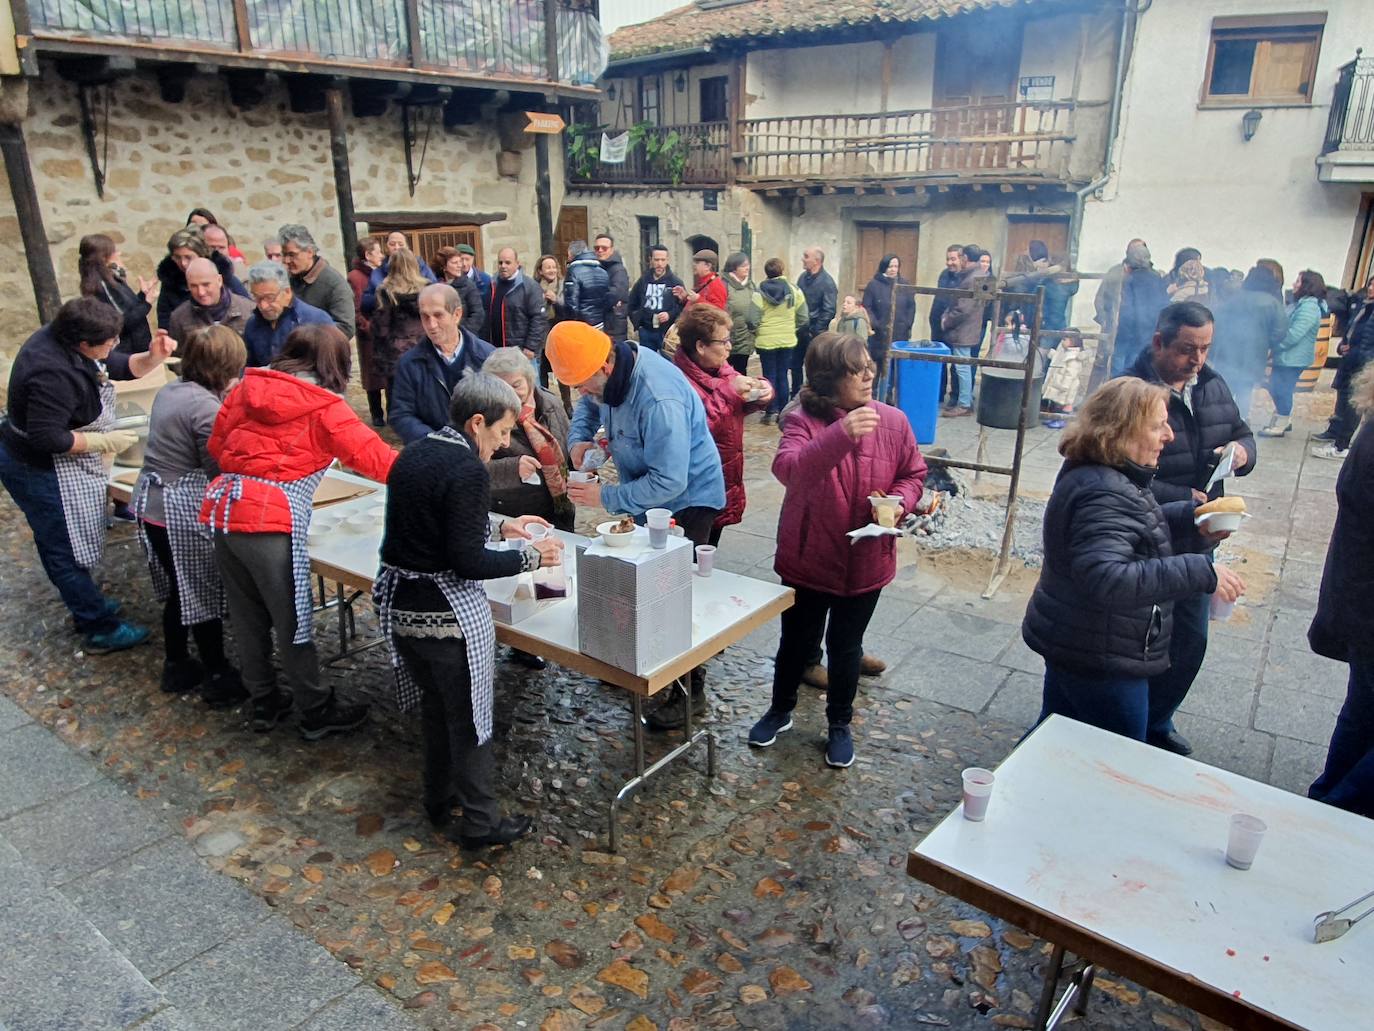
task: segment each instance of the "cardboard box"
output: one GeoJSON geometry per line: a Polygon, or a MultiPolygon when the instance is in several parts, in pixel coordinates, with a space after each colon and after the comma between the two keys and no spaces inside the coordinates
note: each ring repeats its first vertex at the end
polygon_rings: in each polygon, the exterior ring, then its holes
{"type": "Polygon", "coordinates": [[[515,576],[488,580],[484,584],[494,620],[509,625],[530,617],[538,611],[539,603],[535,596],[533,579],[530,573],[522,573],[515,576]]]}
{"type": "Polygon", "coordinates": [[[577,578],[579,650],[586,655],[641,676],[690,649],[692,640],[692,543],[671,535],[667,549],[657,550],[644,545],[613,549],[598,541],[577,549],[577,578]]]}

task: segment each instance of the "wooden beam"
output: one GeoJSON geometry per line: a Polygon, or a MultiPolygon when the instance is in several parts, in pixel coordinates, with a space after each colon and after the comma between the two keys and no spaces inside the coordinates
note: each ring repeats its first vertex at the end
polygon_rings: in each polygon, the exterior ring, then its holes
{"type": "Polygon", "coordinates": [[[417,211],[408,209],[403,211],[375,210],[356,212],[355,217],[359,221],[370,225],[374,223],[402,229],[431,226],[436,224],[455,225],[482,225],[506,220],[506,213],[481,213],[446,211],[417,211]]]}
{"type": "Polygon", "coordinates": [[[1013,192],[1013,188],[1011,184],[1003,183],[1000,187],[1000,191],[1005,194],[1009,194],[1013,192]]]}
{"type": "Polygon", "coordinates": [[[22,124],[0,124],[0,148],[8,178],[40,322],[47,323],[55,317],[62,302],[34,181],[22,124]]]}
{"type": "Polygon", "coordinates": [[[867,192],[864,186],[855,184],[854,189],[855,195],[863,195],[867,192]]]}
{"type": "Polygon", "coordinates": [[[895,196],[897,192],[896,188],[890,185],[883,187],[883,191],[885,195],[890,196],[895,196]]]}
{"type": "Polygon", "coordinates": [[[982,192],[982,184],[978,183],[974,183],[970,185],[974,192],[982,192]]]}
{"type": "Polygon", "coordinates": [[[342,83],[337,81],[325,90],[325,102],[329,126],[331,159],[333,167],[344,261],[337,267],[345,269],[350,268],[357,245],[357,230],[349,162],[347,132],[342,95],[342,83]]]}
{"type": "Polygon", "coordinates": [[[942,194],[950,192],[950,187],[946,185],[939,185],[937,188],[938,192],[942,194]]]}
{"type": "MultiPolygon", "coordinates": [[[[251,35],[251,26],[247,6],[247,0],[233,0],[233,13],[235,25],[237,46],[238,50],[243,53],[251,53],[254,48],[251,35]]],[[[350,251],[350,261],[352,260],[350,251]]]]}
{"type": "Polygon", "coordinates": [[[823,186],[821,192],[826,195],[832,195],[836,193],[836,186],[827,184],[823,186]]]}

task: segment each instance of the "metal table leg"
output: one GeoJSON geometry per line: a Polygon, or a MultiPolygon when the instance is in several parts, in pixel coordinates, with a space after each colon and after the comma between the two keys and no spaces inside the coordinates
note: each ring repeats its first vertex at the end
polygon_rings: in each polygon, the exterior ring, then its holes
{"type": "Polygon", "coordinates": [[[637,791],[651,778],[705,740],[707,748],[708,776],[716,776],[716,743],[713,734],[706,728],[692,730],[689,678],[676,682],[672,690],[683,689],[686,714],[684,726],[684,741],[662,755],[650,765],[645,765],[645,734],[643,722],[643,696],[632,693],[632,719],[634,735],[635,776],[622,786],[610,803],[608,838],[609,851],[618,852],[618,817],[621,803],[637,791]]]}
{"type": "Polygon", "coordinates": [[[1044,983],[1034,1026],[1037,1031],[1052,1031],[1072,1007],[1080,1016],[1086,1013],[1089,1001],[1089,995],[1095,975],[1095,967],[1089,963],[1070,975],[1062,995],[1056,1003],[1055,996],[1064,967],[1065,950],[1063,946],[1055,945],[1044,978],[1044,983]]]}

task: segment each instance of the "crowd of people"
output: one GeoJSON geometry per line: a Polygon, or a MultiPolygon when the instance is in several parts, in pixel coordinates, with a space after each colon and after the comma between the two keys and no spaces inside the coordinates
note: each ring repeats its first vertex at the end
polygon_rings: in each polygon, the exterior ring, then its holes
{"type": "MultiPolygon", "coordinates": [[[[170,239],[156,279],[132,288],[109,235],[81,240],[81,293],[25,343],[14,363],[0,445],[0,480],[27,518],[44,568],[93,654],[134,647],[150,637],[95,581],[106,525],[107,458],[127,450],[137,437],[115,426],[111,380],[145,375],[176,354],[180,378],[156,394],[132,508],[162,611],[165,692],[198,692],[215,708],[246,703],[252,729],[266,733],[293,713],[306,741],[365,723],[367,706],[335,695],[319,678],[307,542],[316,487],[335,460],[389,487],[375,600],[392,653],[401,708],[419,706],[424,727],[424,808],[437,829],[466,848],[509,843],[530,830],[528,817],[503,815],[492,786],[494,627],[481,581],[561,564],[562,543],[547,530],[571,530],[579,508],[644,518],[664,508],[695,546],[715,545],[746,513],[744,419],[755,412],[781,433],[771,470],[783,487],[774,568],[796,600],[783,615],[769,706],[747,734],[750,746],[767,747],[792,726],[802,683],[826,688],[827,765],[854,763],[853,707],[860,676],[884,669],[862,644],[881,593],[897,572],[894,536],[848,537],[874,519],[873,494],[897,499],[899,520],[920,505],[927,469],[905,414],[881,401],[890,345],[910,337],[918,311],[897,255],[885,255],[861,298],[840,295],[819,248],[807,248],[795,283],[780,258],[768,258],[756,284],[748,255],[696,251],[689,286],[657,246],[634,284],[607,234],[539,258],[528,275],[515,248],[501,248],[489,277],[464,245],[418,257],[402,232],[363,240],[346,274],[328,264],[307,227],[286,224],[250,265],[211,213],[200,208],[170,239]],[[372,426],[345,400],[356,362],[372,426]],[[398,453],[376,430],[389,425],[404,446],[398,453]],[[225,646],[224,615],[232,621],[235,664],[225,646]],[[587,473],[611,461],[614,481],[587,473]]],[[[1157,277],[1143,242],[1133,240],[1097,315],[1119,329],[1111,379],[1089,396],[1059,444],[1065,461],[1046,512],[1044,569],[1025,616],[1024,639],[1046,659],[1043,715],[1059,712],[1186,755],[1191,749],[1172,722],[1206,655],[1209,606],[1244,594],[1244,579],[1212,558],[1221,535],[1197,530],[1194,510],[1225,492],[1209,476],[1225,453],[1239,477],[1256,467],[1257,447],[1229,369],[1241,385],[1262,335],[1277,414],[1260,435],[1287,433],[1292,387],[1329,303],[1320,275],[1302,272],[1285,309],[1263,262],[1226,296],[1194,253],[1157,277]]],[[[1360,596],[1369,534],[1367,433],[1341,476],[1340,567],[1329,566],[1313,647],[1352,663],[1350,695],[1317,796],[1356,809],[1374,797],[1374,667],[1367,641],[1332,612],[1360,596]]],[[[1374,282],[1350,323],[1330,446],[1345,454],[1374,375],[1354,375],[1374,348],[1374,282]]],[[[1013,290],[1043,290],[1042,327],[1067,329],[1077,275],[1036,240],[1007,281],[1013,290]]],[[[934,299],[929,326],[956,354],[975,355],[989,331],[986,302],[973,295],[934,299]]],[[[951,246],[940,282],[966,291],[993,271],[986,249],[951,246]]],[[[949,378],[949,416],[972,410],[973,369],[960,364],[949,378]]],[[[680,729],[688,713],[669,695],[646,714],[653,731],[680,729]]],[[[708,712],[705,668],[686,680],[692,714],[708,712]]],[[[1022,312],[1009,312],[1006,332],[1020,337],[1022,312]]],[[[512,659],[537,670],[545,660],[516,652],[512,659]]]]}

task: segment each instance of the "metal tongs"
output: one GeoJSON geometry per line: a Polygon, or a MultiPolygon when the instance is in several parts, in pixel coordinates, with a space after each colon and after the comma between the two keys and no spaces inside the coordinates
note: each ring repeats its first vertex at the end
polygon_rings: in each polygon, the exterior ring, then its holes
{"type": "Polygon", "coordinates": [[[1318,914],[1314,923],[1314,939],[1317,944],[1328,942],[1341,937],[1356,923],[1374,913],[1374,906],[1370,906],[1364,912],[1352,917],[1343,917],[1342,914],[1367,901],[1374,898],[1373,890],[1339,909],[1318,914]]]}

